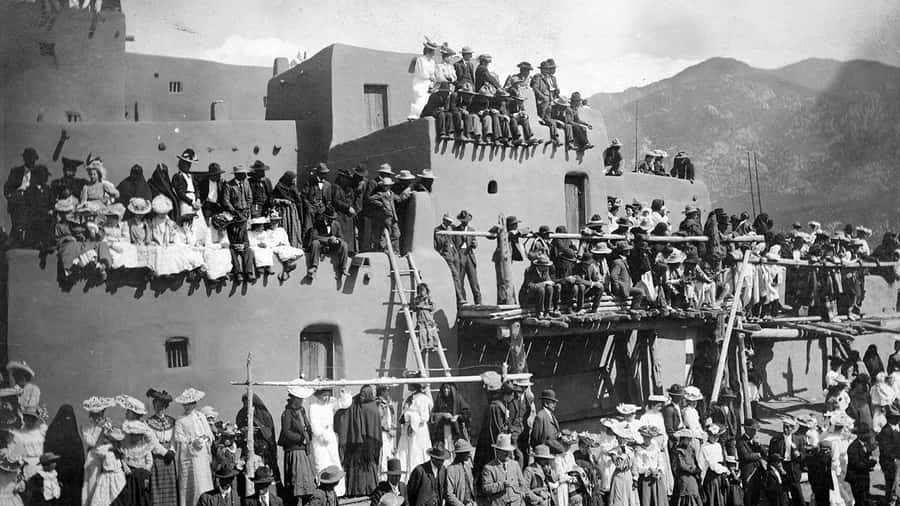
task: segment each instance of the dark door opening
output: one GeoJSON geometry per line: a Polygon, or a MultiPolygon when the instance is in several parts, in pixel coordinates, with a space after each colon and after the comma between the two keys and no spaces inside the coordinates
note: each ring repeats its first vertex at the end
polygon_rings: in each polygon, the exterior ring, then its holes
{"type": "Polygon", "coordinates": [[[367,133],[371,133],[389,126],[387,89],[387,85],[372,85],[368,84],[364,86],[364,90],[366,113],[366,123],[367,133]]]}
{"type": "Polygon", "coordinates": [[[566,218],[566,225],[569,232],[576,232],[582,228],[586,222],[587,203],[586,186],[586,175],[582,174],[567,174],[565,177],[565,196],[566,218]]]}
{"type": "Polygon", "coordinates": [[[308,327],[301,332],[300,337],[299,368],[299,375],[307,379],[313,379],[318,377],[331,380],[334,376],[334,334],[336,330],[332,327],[314,326],[316,327],[308,327]]]}

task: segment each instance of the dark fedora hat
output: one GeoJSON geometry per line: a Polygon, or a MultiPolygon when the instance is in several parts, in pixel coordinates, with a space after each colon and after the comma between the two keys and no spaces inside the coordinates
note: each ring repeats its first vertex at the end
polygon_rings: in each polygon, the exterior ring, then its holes
{"type": "Polygon", "coordinates": [[[233,465],[229,464],[222,464],[216,468],[214,473],[215,477],[219,479],[223,479],[232,478],[240,473],[235,469],[233,465]]]}
{"type": "Polygon", "coordinates": [[[53,452],[46,452],[41,455],[39,462],[41,465],[45,465],[51,463],[59,461],[61,457],[53,452]]]}
{"type": "Polygon", "coordinates": [[[316,167],[316,173],[319,174],[324,175],[330,173],[330,169],[328,167],[324,162],[320,162],[316,167]]]}
{"type": "Polygon", "coordinates": [[[208,169],[207,175],[209,176],[221,174],[225,173],[225,172],[218,163],[214,162],[213,162],[209,164],[208,169]]]}
{"type": "Polygon", "coordinates": [[[391,475],[402,475],[403,473],[401,462],[398,458],[392,458],[387,461],[387,469],[386,474],[390,476],[391,475]]]}
{"type": "Polygon", "coordinates": [[[540,68],[542,69],[546,68],[549,69],[554,69],[557,67],[554,58],[550,58],[540,63],[540,68]]]}
{"type": "Polygon", "coordinates": [[[473,215],[466,210],[461,210],[457,216],[457,219],[465,223],[470,222],[473,217],[473,215]]]}
{"type": "Polygon", "coordinates": [[[268,485],[274,482],[274,475],[272,470],[267,466],[261,466],[255,470],[253,478],[253,482],[256,484],[264,484],[268,485]]]}
{"type": "Polygon", "coordinates": [[[353,173],[359,176],[364,177],[368,175],[368,169],[367,165],[363,163],[358,163],[353,169],[353,173]]]}
{"type": "Polygon", "coordinates": [[[62,157],[63,170],[77,170],[77,168],[83,164],[83,161],[62,157]]]}
{"type": "Polygon", "coordinates": [[[744,421],[743,426],[746,428],[759,429],[760,425],[759,421],[755,419],[751,418],[749,418],[744,421]]]}
{"type": "Polygon", "coordinates": [[[250,169],[254,171],[259,170],[266,171],[270,169],[270,167],[260,160],[256,159],[250,167],[250,169]]]}
{"type": "Polygon", "coordinates": [[[542,391],[539,397],[542,400],[546,400],[554,402],[558,402],[555,391],[552,389],[547,389],[542,391]]]}
{"type": "Polygon", "coordinates": [[[524,62],[520,62],[517,66],[518,68],[523,69],[532,70],[533,68],[532,64],[526,61],[522,61],[524,62]]]}
{"type": "Polygon", "coordinates": [[[521,223],[521,222],[516,216],[512,215],[506,217],[506,224],[507,228],[509,228],[514,225],[521,223]]]}
{"type": "Polygon", "coordinates": [[[36,159],[40,158],[35,148],[31,147],[26,147],[23,151],[22,155],[20,155],[24,158],[32,158],[36,159]]]}
{"type": "Polygon", "coordinates": [[[678,384],[672,384],[667,390],[667,392],[670,397],[677,396],[683,396],[683,389],[682,385],[678,384]]]}
{"type": "Polygon", "coordinates": [[[445,460],[449,459],[451,455],[449,451],[442,446],[437,446],[429,449],[426,452],[429,457],[438,459],[445,460]]]}

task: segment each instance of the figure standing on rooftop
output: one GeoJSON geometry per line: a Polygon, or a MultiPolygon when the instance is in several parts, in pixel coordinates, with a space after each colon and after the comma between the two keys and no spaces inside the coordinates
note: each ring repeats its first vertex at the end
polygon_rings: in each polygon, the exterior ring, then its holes
{"type": "Polygon", "coordinates": [[[618,138],[614,138],[609,146],[604,150],[603,155],[604,166],[606,169],[605,175],[616,176],[621,176],[622,174],[621,168],[622,158],[620,151],[622,145],[618,138]]]}
{"type": "Polygon", "coordinates": [[[7,210],[12,223],[11,238],[14,242],[21,242],[24,238],[27,217],[24,200],[25,191],[30,187],[31,173],[39,157],[35,148],[28,147],[22,152],[23,165],[12,168],[4,185],[3,193],[7,201],[7,210]]]}
{"type": "Polygon", "coordinates": [[[436,67],[434,55],[439,46],[426,38],[423,48],[423,53],[412,61],[409,68],[409,73],[413,75],[412,82],[413,98],[408,117],[409,120],[414,120],[419,118],[429,98],[431,88],[436,80],[436,67]]]}

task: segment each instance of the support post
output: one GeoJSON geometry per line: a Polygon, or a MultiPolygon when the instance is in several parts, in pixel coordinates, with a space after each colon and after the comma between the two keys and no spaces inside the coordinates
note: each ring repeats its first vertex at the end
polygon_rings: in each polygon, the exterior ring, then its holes
{"type": "Polygon", "coordinates": [[[509,373],[520,373],[527,372],[527,357],[525,352],[524,341],[521,330],[521,322],[512,322],[509,327],[509,338],[510,360],[511,364],[509,373]]]}
{"type": "Polygon", "coordinates": [[[502,213],[498,217],[497,251],[498,253],[495,257],[495,266],[497,289],[497,302],[499,305],[510,304],[516,304],[516,297],[514,289],[512,285],[511,251],[506,223],[506,218],[502,213]]]}
{"type": "Polygon", "coordinates": [[[749,379],[747,367],[745,359],[746,355],[746,350],[745,337],[741,332],[737,336],[737,365],[740,375],[742,407],[742,421],[747,418],[752,418],[752,404],[750,398],[749,379]]]}
{"type": "Polygon", "coordinates": [[[253,491],[252,477],[254,476],[256,464],[254,442],[255,444],[254,434],[255,430],[254,419],[253,389],[252,366],[252,353],[248,353],[246,365],[247,386],[246,390],[247,400],[247,422],[246,447],[247,447],[245,479],[247,480],[247,491],[253,491]]]}
{"type": "Polygon", "coordinates": [[[721,387],[721,382],[727,359],[728,350],[732,333],[737,319],[737,309],[740,302],[742,288],[746,277],[745,270],[748,264],[750,257],[750,251],[748,248],[744,253],[743,259],[740,265],[738,276],[735,286],[732,304],[730,312],[729,318],[721,348],[715,376],[713,380],[713,389],[710,401],[712,403],[717,402],[721,387]]]}

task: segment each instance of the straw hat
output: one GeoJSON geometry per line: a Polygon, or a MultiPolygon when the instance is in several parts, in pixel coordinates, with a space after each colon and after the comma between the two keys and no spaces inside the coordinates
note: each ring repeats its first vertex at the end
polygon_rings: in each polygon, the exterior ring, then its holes
{"type": "Polygon", "coordinates": [[[636,405],[625,403],[621,403],[617,405],[616,410],[619,414],[624,415],[632,415],[636,413],[638,409],[636,405]]]}
{"type": "Polygon", "coordinates": [[[320,472],[318,476],[320,483],[328,484],[332,484],[337,483],[343,478],[345,473],[337,465],[332,465],[327,467],[320,472]]]}
{"type": "Polygon", "coordinates": [[[134,397],[123,394],[116,397],[115,401],[117,405],[126,410],[142,416],[147,414],[146,408],[143,402],[134,397]]]}
{"type": "Polygon", "coordinates": [[[664,403],[668,402],[669,398],[667,396],[658,394],[653,394],[649,396],[648,397],[648,402],[653,402],[664,403]]]}
{"type": "Polygon", "coordinates": [[[83,409],[91,413],[98,413],[116,405],[115,399],[106,397],[93,396],[83,402],[83,409]]]}
{"type": "Polygon", "coordinates": [[[704,397],[702,393],[698,387],[692,385],[684,388],[683,392],[684,399],[688,401],[701,401],[704,397]]]}
{"type": "Polygon", "coordinates": [[[122,424],[121,431],[127,435],[148,435],[152,430],[145,422],[137,420],[125,420],[122,424]]]}
{"type": "Polygon", "coordinates": [[[214,407],[208,405],[203,407],[198,411],[202,414],[208,419],[218,420],[219,414],[214,407]]]}
{"type": "Polygon", "coordinates": [[[152,199],[151,204],[152,211],[157,214],[162,215],[168,214],[173,208],[173,204],[171,200],[167,197],[163,195],[158,195],[152,199]]]}
{"type": "Polygon", "coordinates": [[[7,370],[11,375],[13,371],[19,371],[23,372],[27,374],[33,379],[36,375],[34,370],[24,361],[17,361],[13,360],[8,363],[6,367],[7,370]]]}
{"type": "Polygon", "coordinates": [[[145,199],[136,197],[130,199],[127,208],[129,212],[135,215],[145,215],[151,212],[152,207],[150,202],[145,199]]]}
{"type": "Polygon", "coordinates": [[[184,391],[174,399],[175,402],[183,405],[196,403],[204,398],[206,394],[202,391],[196,389],[191,387],[184,391]]]}
{"type": "Polygon", "coordinates": [[[453,449],[454,454],[467,453],[473,453],[475,449],[467,440],[461,438],[456,440],[454,444],[454,451],[453,449]]]}
{"type": "Polygon", "coordinates": [[[512,444],[511,439],[511,435],[507,433],[500,433],[497,438],[496,443],[492,444],[493,448],[504,451],[512,452],[516,450],[516,446],[512,444]]]}
{"type": "Polygon", "coordinates": [[[311,387],[305,386],[301,383],[305,383],[305,380],[298,378],[291,383],[298,383],[290,386],[287,389],[289,395],[296,398],[301,399],[305,399],[313,395],[315,390],[311,387]]]}

